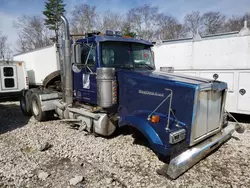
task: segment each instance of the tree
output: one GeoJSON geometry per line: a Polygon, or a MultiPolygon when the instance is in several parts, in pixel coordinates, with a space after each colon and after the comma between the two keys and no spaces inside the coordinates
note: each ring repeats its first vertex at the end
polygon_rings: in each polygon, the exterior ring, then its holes
{"type": "Polygon", "coordinates": [[[248,26],[250,23],[250,13],[246,13],[245,15],[241,16],[233,16],[227,20],[225,24],[224,25],[224,30],[227,32],[235,31],[239,31],[243,28],[245,19],[247,22],[248,20],[248,26]]]}
{"type": "Polygon", "coordinates": [[[124,22],[122,28],[122,32],[124,36],[135,37],[136,37],[136,33],[132,31],[131,26],[129,22],[124,22]]]}
{"type": "Polygon", "coordinates": [[[52,41],[49,39],[52,37],[52,33],[46,27],[44,24],[44,21],[42,17],[38,16],[30,16],[24,15],[20,17],[19,17],[17,21],[14,22],[14,26],[18,31],[18,36],[19,38],[17,42],[19,49],[16,49],[20,52],[25,52],[42,47],[52,44],[52,41]]]}
{"type": "Polygon", "coordinates": [[[202,15],[201,20],[203,27],[203,31],[202,31],[205,35],[210,34],[215,34],[223,31],[223,27],[226,19],[226,17],[219,12],[215,12],[209,11],[211,12],[207,12],[202,15]]]}
{"type": "Polygon", "coordinates": [[[113,31],[117,30],[121,31],[123,27],[124,18],[123,17],[121,14],[109,11],[106,11],[102,17],[101,22],[102,23],[97,25],[102,27],[98,28],[96,28],[100,31],[105,32],[107,30],[115,30],[113,31]]]}
{"type": "Polygon", "coordinates": [[[177,39],[185,36],[185,32],[183,28],[183,25],[175,18],[174,17],[162,14],[159,14],[157,18],[158,29],[157,33],[159,37],[160,36],[161,39],[177,39]]]}
{"type": "Polygon", "coordinates": [[[7,44],[7,36],[3,35],[2,34],[0,31],[0,59],[2,59],[9,58],[9,57],[11,53],[9,46],[9,44],[7,44]]]}
{"type": "Polygon", "coordinates": [[[187,34],[193,36],[197,33],[197,30],[202,30],[201,26],[202,28],[201,16],[199,11],[194,11],[192,12],[187,14],[184,18],[184,27],[187,34]]]}
{"type": "Polygon", "coordinates": [[[154,40],[157,28],[156,27],[157,17],[159,13],[158,12],[158,7],[146,4],[135,8],[130,9],[127,14],[127,18],[126,19],[128,23],[130,23],[131,28],[133,32],[134,32],[140,37],[147,40],[154,40]]]}
{"type": "Polygon", "coordinates": [[[71,32],[75,34],[83,34],[91,31],[101,27],[100,25],[100,21],[98,15],[96,11],[96,7],[85,4],[81,4],[76,6],[75,6],[73,11],[71,13],[72,17],[71,22],[71,32]]]}
{"type": "Polygon", "coordinates": [[[45,11],[44,9],[43,13],[46,17],[45,22],[45,24],[49,29],[54,31],[55,33],[55,41],[58,42],[58,34],[60,19],[61,21],[60,16],[63,15],[65,11],[64,6],[65,8],[65,4],[63,4],[63,0],[48,0],[45,4],[45,11]]]}

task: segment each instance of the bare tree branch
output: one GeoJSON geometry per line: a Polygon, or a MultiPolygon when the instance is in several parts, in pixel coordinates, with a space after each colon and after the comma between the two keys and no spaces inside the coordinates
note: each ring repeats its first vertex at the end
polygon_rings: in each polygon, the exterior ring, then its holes
{"type": "Polygon", "coordinates": [[[9,59],[11,55],[10,45],[7,43],[7,36],[1,34],[1,31],[0,34],[0,59],[9,59]]]}
{"type": "Polygon", "coordinates": [[[102,23],[98,24],[100,28],[97,28],[98,30],[103,32],[107,30],[115,30],[113,31],[117,30],[121,31],[123,27],[124,23],[124,18],[121,14],[109,11],[106,11],[102,17],[101,22],[102,23]]]}
{"type": "Polygon", "coordinates": [[[239,31],[243,28],[245,19],[247,22],[248,20],[248,24],[250,24],[250,13],[246,13],[245,15],[241,16],[233,16],[227,20],[225,24],[224,25],[224,30],[228,32],[233,31],[239,31]]]}
{"type": "Polygon", "coordinates": [[[98,28],[98,24],[101,24],[97,21],[99,21],[98,15],[96,11],[96,7],[85,4],[82,4],[75,6],[73,12],[72,10],[71,29],[72,33],[77,34],[83,34],[89,32],[98,28]]]}
{"type": "Polygon", "coordinates": [[[156,30],[157,30],[156,26],[157,18],[159,14],[158,11],[158,7],[148,5],[147,3],[146,5],[145,5],[130,9],[127,14],[127,22],[129,22],[132,29],[136,32],[138,36],[143,38],[147,40],[151,40],[155,38],[156,30]]]}
{"type": "Polygon", "coordinates": [[[217,33],[222,32],[224,31],[223,28],[226,18],[226,17],[219,12],[208,12],[202,15],[201,19],[203,27],[203,31],[201,31],[205,34],[213,34],[217,33]]]}
{"type": "Polygon", "coordinates": [[[19,17],[17,21],[13,24],[15,28],[19,30],[19,35],[18,33],[19,38],[17,42],[17,43],[19,47],[18,51],[20,52],[24,52],[28,51],[42,47],[52,44],[52,40],[50,39],[52,35],[52,33],[46,28],[44,24],[44,20],[39,16],[32,16],[22,15],[24,16],[19,17]]]}
{"type": "Polygon", "coordinates": [[[184,37],[186,34],[182,24],[175,18],[171,16],[168,16],[163,14],[159,14],[157,18],[158,30],[157,28],[158,32],[157,34],[160,36],[161,39],[176,39],[184,37]]]}
{"type": "Polygon", "coordinates": [[[194,11],[192,12],[187,14],[184,18],[184,27],[187,34],[193,36],[197,33],[198,30],[202,30],[202,25],[200,12],[198,11],[194,11]]]}

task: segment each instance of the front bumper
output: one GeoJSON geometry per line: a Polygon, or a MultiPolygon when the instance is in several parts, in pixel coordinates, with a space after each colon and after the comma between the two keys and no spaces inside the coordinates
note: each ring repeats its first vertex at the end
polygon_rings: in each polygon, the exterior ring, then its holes
{"type": "Polygon", "coordinates": [[[170,178],[175,179],[202,159],[223,143],[229,139],[231,137],[235,130],[241,129],[242,131],[242,126],[236,125],[232,123],[230,123],[230,124],[215,135],[211,137],[199,144],[192,147],[186,151],[177,156],[170,161],[167,171],[167,174],[170,178]]]}

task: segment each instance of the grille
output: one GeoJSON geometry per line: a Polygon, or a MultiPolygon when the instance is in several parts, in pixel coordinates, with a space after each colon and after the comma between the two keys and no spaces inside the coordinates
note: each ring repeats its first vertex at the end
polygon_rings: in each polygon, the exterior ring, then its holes
{"type": "Polygon", "coordinates": [[[198,99],[196,109],[197,107],[196,112],[197,112],[195,121],[193,127],[192,125],[191,143],[192,145],[219,131],[221,127],[221,122],[220,124],[222,105],[223,95],[223,91],[219,91],[207,90],[205,91],[201,91],[198,96],[198,99]]]}

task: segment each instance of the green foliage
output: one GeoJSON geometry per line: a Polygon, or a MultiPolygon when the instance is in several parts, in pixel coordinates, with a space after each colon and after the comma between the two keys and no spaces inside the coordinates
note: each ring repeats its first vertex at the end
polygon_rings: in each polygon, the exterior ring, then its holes
{"type": "Polygon", "coordinates": [[[135,32],[131,31],[130,25],[129,27],[126,23],[124,27],[122,30],[123,35],[125,36],[136,37],[137,35],[135,32]]]}
{"type": "Polygon", "coordinates": [[[56,38],[56,42],[58,39],[58,31],[59,25],[58,27],[60,20],[60,16],[64,14],[65,11],[64,6],[65,8],[65,4],[63,4],[63,0],[47,0],[47,2],[45,4],[45,11],[44,9],[43,13],[46,17],[45,21],[45,25],[49,28],[48,29],[55,31],[56,38]]]}
{"type": "Polygon", "coordinates": [[[134,32],[128,31],[126,31],[124,32],[123,33],[124,36],[136,37],[136,33],[134,32]]]}

